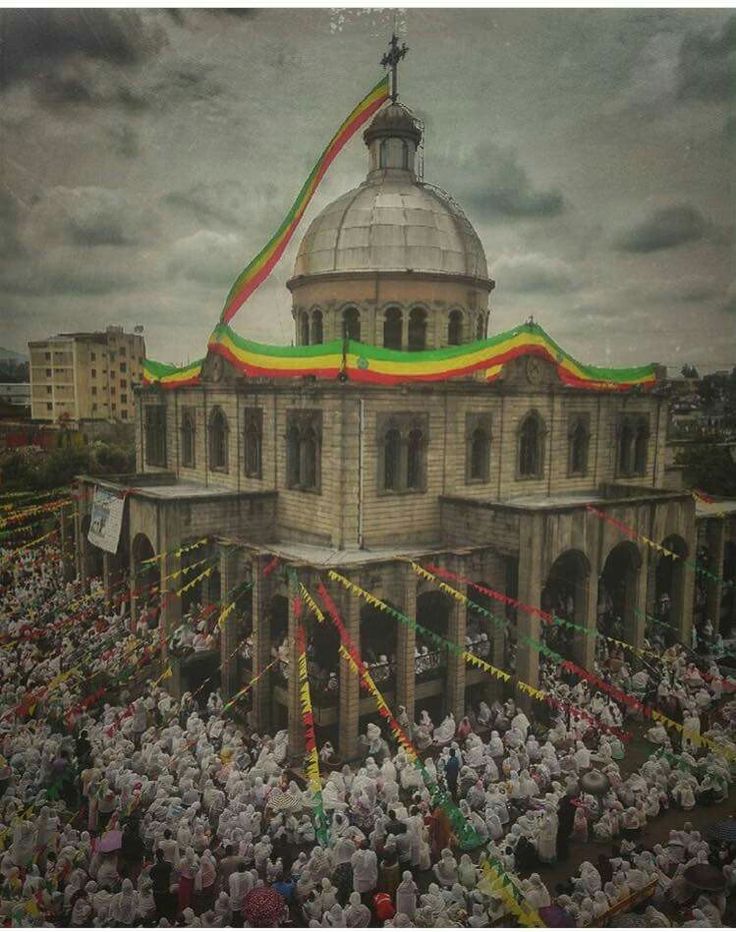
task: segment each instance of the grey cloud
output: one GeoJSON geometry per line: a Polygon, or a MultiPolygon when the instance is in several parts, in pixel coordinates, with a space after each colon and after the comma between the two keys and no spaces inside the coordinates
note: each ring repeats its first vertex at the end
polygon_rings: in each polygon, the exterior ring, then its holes
{"type": "Polygon", "coordinates": [[[497,283],[497,287],[505,292],[566,294],[575,290],[579,287],[571,267],[565,261],[538,254],[527,254],[500,258],[492,267],[492,274],[497,283]]]}
{"type": "Polygon", "coordinates": [[[722,310],[727,313],[736,315],[736,282],[728,288],[724,302],[722,306],[722,310]]]}
{"type": "Polygon", "coordinates": [[[699,210],[691,205],[681,204],[657,209],[642,221],[623,233],[616,241],[616,246],[620,251],[632,253],[647,253],[672,248],[691,242],[702,240],[711,230],[711,226],[699,210]]]}
{"type": "Polygon", "coordinates": [[[242,228],[253,223],[254,211],[258,211],[260,204],[268,204],[278,195],[278,187],[272,183],[261,185],[255,190],[238,180],[224,180],[215,182],[198,183],[185,190],[171,192],[162,198],[162,204],[196,221],[201,225],[215,224],[235,228],[242,228]]]}
{"type": "Polygon", "coordinates": [[[513,149],[487,144],[478,147],[467,157],[453,163],[446,159],[438,164],[438,177],[445,174],[454,180],[449,189],[457,191],[463,202],[469,205],[481,217],[489,218],[498,217],[513,219],[540,219],[560,215],[566,208],[565,199],[559,190],[542,190],[536,187],[513,149]]]}
{"type": "Polygon", "coordinates": [[[136,158],[140,153],[139,135],[132,127],[123,125],[115,125],[108,130],[108,136],[111,142],[113,150],[118,154],[126,158],[136,158]]]}
{"type": "Polygon", "coordinates": [[[19,218],[17,205],[13,197],[7,191],[0,191],[0,255],[6,256],[14,256],[19,254],[22,250],[18,234],[19,218]]]}
{"type": "Polygon", "coordinates": [[[245,257],[242,242],[236,234],[230,233],[224,234],[209,230],[199,230],[195,233],[179,240],[173,246],[168,264],[168,270],[170,274],[208,285],[221,286],[224,290],[231,284],[249,257],[245,257]]]}
{"type": "Polygon", "coordinates": [[[88,296],[111,294],[133,290],[141,285],[141,269],[113,261],[85,261],[77,250],[66,248],[57,248],[38,256],[30,262],[9,264],[0,269],[0,287],[6,294],[48,296],[71,295],[88,296]]]}
{"type": "Polygon", "coordinates": [[[681,98],[691,98],[707,101],[722,101],[733,97],[736,86],[736,15],[727,21],[719,34],[712,36],[703,31],[689,34],[684,38],[680,51],[678,66],[678,93],[681,98]]]}
{"type": "Polygon", "coordinates": [[[165,33],[135,11],[92,9],[33,9],[4,10],[0,15],[0,41],[3,53],[0,68],[0,88],[8,87],[15,82],[45,74],[47,69],[53,70],[61,62],[70,58],[84,58],[114,63],[118,65],[133,65],[156,53],[165,43],[165,33]]]}
{"type": "Polygon", "coordinates": [[[223,86],[209,77],[213,67],[199,63],[189,62],[169,71],[163,80],[154,87],[152,92],[154,99],[164,98],[167,104],[178,101],[209,100],[222,94],[224,90],[223,86]]]}
{"type": "Polygon", "coordinates": [[[68,65],[57,73],[39,76],[33,87],[34,98],[42,105],[50,109],[68,106],[96,108],[103,107],[116,107],[131,113],[139,113],[149,109],[150,105],[147,99],[128,86],[106,80],[97,75],[91,75],[82,64],[78,62],[73,65],[68,65]]]}

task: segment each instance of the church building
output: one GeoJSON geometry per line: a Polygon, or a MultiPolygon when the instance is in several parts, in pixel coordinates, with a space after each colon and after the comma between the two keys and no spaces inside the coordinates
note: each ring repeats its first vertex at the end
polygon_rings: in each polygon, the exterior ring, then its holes
{"type": "MultiPolygon", "coordinates": [[[[354,643],[394,714],[402,705],[415,720],[425,708],[436,722],[449,711],[461,718],[468,705],[512,689],[441,643],[445,638],[532,685],[539,683],[540,642],[593,671],[598,630],[640,649],[651,626],[661,620],[672,639],[690,643],[696,582],[696,502],[690,493],[665,485],[666,395],[659,389],[660,367],[606,370],[578,364],[533,321],[493,336],[492,281],[481,240],[455,199],[417,175],[420,123],[394,95],[364,130],[368,173],[362,182],[323,209],[304,232],[290,281],[295,346],[268,348],[220,327],[194,376],[150,382],[136,389],[137,474],[114,481],[79,477],[77,517],[64,527],[83,577],[101,574],[108,592],[128,588],[134,618],[152,590],[159,592],[161,637],[170,638],[194,602],[232,607],[221,621],[220,653],[172,657],[174,689],[195,689],[205,676],[218,677],[227,698],[262,673],[244,702],[259,733],[288,727],[294,757],[303,754],[299,684],[294,653],[298,609],[307,632],[311,692],[318,742],[330,739],[345,760],[354,756],[368,721],[377,721],[375,704],[344,655],[334,626],[313,611],[320,582],[327,588],[354,643]],[[124,500],[119,540],[111,553],[88,541],[95,495],[102,489],[124,500]],[[417,623],[404,623],[344,584],[345,579],[417,623]],[[544,612],[577,625],[546,624],[544,612]],[[458,598],[436,584],[440,577],[465,598],[458,598]],[[416,569],[434,567],[432,580],[416,569]]],[[[719,516],[702,532],[721,558],[735,535],[732,518],[719,516]]],[[[705,582],[713,614],[720,610],[722,583],[705,582]]]]}

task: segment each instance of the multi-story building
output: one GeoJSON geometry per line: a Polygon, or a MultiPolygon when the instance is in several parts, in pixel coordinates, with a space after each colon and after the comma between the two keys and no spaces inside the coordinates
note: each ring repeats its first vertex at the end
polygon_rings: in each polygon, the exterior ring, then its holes
{"type": "Polygon", "coordinates": [[[62,419],[77,422],[88,420],[132,421],[134,410],[133,386],[142,381],[145,341],[140,333],[126,333],[121,326],[111,325],[104,331],[85,333],[62,333],[48,339],[29,343],[31,395],[31,415],[34,420],[57,422],[62,419]]]}
{"type": "MultiPolygon", "coordinates": [[[[696,504],[690,492],[664,488],[667,397],[656,389],[656,366],[644,386],[626,372],[583,372],[533,322],[487,340],[492,283],[480,239],[454,199],[416,177],[415,162],[421,131],[408,109],[394,102],[378,113],[364,135],[370,158],[366,181],[321,211],[302,239],[291,281],[296,347],[261,347],[228,332],[211,341],[202,370],[136,390],[137,475],[113,483],[80,478],[76,522],[78,567],[83,575],[102,572],[107,590],[130,585],[132,607],[150,585],[160,585],[162,630],[177,629],[192,592],[182,592],[182,580],[196,581],[204,566],[218,568],[191,589],[207,602],[243,594],[225,619],[217,664],[227,696],[266,668],[278,648],[292,659],[270,669],[253,685],[253,716],[259,731],[288,726],[292,752],[301,753],[299,687],[293,650],[299,623],[307,625],[317,736],[337,741],[342,756],[354,755],[359,733],[376,714],[331,625],[296,607],[294,579],[313,595],[323,581],[389,704],[416,716],[426,707],[435,718],[492,694],[499,684],[445,643],[470,647],[527,684],[539,683],[540,642],[563,628],[542,625],[540,609],[554,612],[586,630],[557,640],[554,648],[587,668],[593,667],[599,625],[640,649],[650,621],[666,621],[669,637],[690,641],[695,591],[696,504]],[[97,485],[125,501],[120,537],[104,555],[87,538],[97,485]],[[417,573],[410,562],[451,570],[461,597],[471,596],[475,609],[417,573]],[[417,625],[402,622],[364,599],[359,590],[375,595],[417,625]],[[503,598],[495,602],[470,585],[480,584],[503,598]],[[237,647],[250,637],[249,659],[239,659],[237,647]],[[344,589],[331,570],[361,588],[344,589]]],[[[703,577],[711,617],[717,618],[736,533],[732,508],[709,509],[710,577],[703,577]]],[[[190,687],[185,663],[175,665],[174,686],[190,687]]]]}

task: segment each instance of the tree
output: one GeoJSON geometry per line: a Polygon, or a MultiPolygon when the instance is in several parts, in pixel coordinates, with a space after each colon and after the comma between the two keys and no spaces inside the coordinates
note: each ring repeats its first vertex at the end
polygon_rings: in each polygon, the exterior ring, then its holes
{"type": "Polygon", "coordinates": [[[682,448],[676,458],[677,465],[683,466],[683,476],[687,487],[701,489],[710,494],[727,497],[736,496],[736,466],[728,446],[704,443],[696,443],[682,448]]]}

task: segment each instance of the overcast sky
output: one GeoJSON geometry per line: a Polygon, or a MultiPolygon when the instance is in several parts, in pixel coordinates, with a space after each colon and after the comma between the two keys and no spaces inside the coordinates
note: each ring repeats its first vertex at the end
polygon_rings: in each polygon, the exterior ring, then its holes
{"type": "MultiPolygon", "coordinates": [[[[314,161],[344,116],[383,73],[379,63],[394,21],[411,50],[401,69],[400,97],[426,124],[425,178],[453,193],[481,235],[493,278],[491,331],[503,330],[533,315],[567,350],[588,363],[630,365],[656,360],[673,367],[689,361],[707,370],[736,364],[736,289],[734,285],[734,167],[736,163],[736,17],[725,10],[367,10],[143,11],[26,9],[0,13],[0,343],[12,349],[61,330],[144,324],[149,357],[177,363],[200,357],[232,281],[278,226],[314,161]]],[[[233,320],[236,331],[258,340],[289,343],[293,332],[287,288],[299,239],[318,210],[363,179],[367,164],[363,140],[356,136],[333,164],[281,264],[233,320]]]]}

